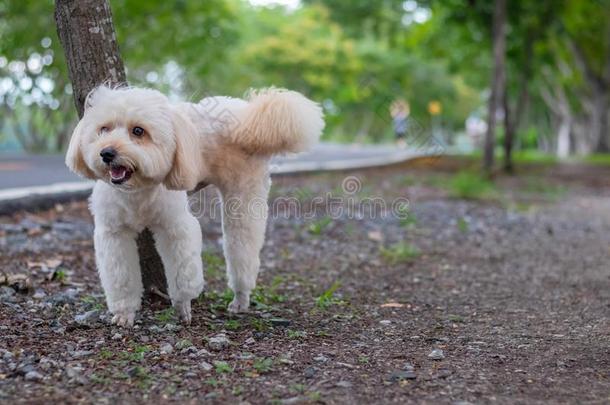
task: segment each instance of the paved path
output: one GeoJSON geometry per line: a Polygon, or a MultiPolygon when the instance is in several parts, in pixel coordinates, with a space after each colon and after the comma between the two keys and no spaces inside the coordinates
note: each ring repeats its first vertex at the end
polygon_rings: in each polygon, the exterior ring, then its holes
{"type": "MultiPolygon", "coordinates": [[[[344,145],[325,143],[321,143],[310,152],[292,156],[276,158],[274,162],[273,171],[278,172],[322,170],[329,169],[351,168],[360,165],[364,166],[377,164],[390,163],[414,154],[414,151],[407,151],[398,149],[392,145],[344,145]]],[[[64,163],[64,157],[60,155],[0,155],[0,191],[11,189],[69,183],[83,181],[79,177],[68,170],[64,163]]]]}

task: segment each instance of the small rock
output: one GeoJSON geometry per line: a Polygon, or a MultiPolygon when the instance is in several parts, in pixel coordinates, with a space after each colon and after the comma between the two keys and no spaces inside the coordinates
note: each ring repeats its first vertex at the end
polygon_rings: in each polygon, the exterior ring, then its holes
{"type": "Polygon", "coordinates": [[[165,325],[163,329],[168,332],[176,332],[181,330],[183,328],[180,326],[175,324],[169,323],[165,325]]]}
{"type": "Polygon", "coordinates": [[[113,340],[120,340],[124,337],[119,333],[116,333],[110,338],[113,340]]]}
{"type": "Polygon", "coordinates": [[[36,371],[30,371],[25,374],[25,380],[28,381],[40,381],[44,378],[43,375],[36,371]]]}
{"type": "Polygon", "coordinates": [[[44,356],[40,359],[39,364],[40,368],[41,368],[46,371],[52,368],[57,366],[57,363],[53,360],[47,357],[44,356]]]}
{"type": "Polygon", "coordinates": [[[200,363],[199,364],[199,368],[200,368],[206,371],[209,371],[213,369],[213,365],[205,361],[204,361],[200,363]]]}
{"type": "Polygon", "coordinates": [[[161,345],[160,352],[162,354],[169,354],[173,352],[173,346],[169,343],[167,343],[162,346],[161,345]]]}
{"type": "Polygon", "coordinates": [[[270,322],[273,327],[289,327],[292,322],[291,320],[282,318],[272,318],[271,317],[270,322]]]}
{"type": "Polygon", "coordinates": [[[42,289],[36,289],[35,293],[33,294],[33,298],[36,299],[41,299],[47,296],[46,292],[42,289]]]}
{"type": "Polygon", "coordinates": [[[329,360],[328,357],[325,356],[320,354],[316,357],[315,357],[312,359],[318,362],[327,362],[329,360]]]}
{"type": "Polygon", "coordinates": [[[69,354],[74,358],[78,358],[85,357],[89,356],[95,352],[88,350],[77,350],[79,351],[74,351],[69,354]]]}
{"type": "Polygon", "coordinates": [[[390,325],[392,322],[389,320],[382,320],[378,322],[381,324],[384,325],[390,325]]]}
{"type": "Polygon", "coordinates": [[[74,317],[74,321],[78,324],[82,326],[90,326],[97,322],[99,319],[100,312],[97,310],[94,310],[83,313],[84,314],[79,314],[74,317]]]}
{"type": "Polygon", "coordinates": [[[61,306],[62,305],[74,303],[76,301],[79,291],[73,288],[70,288],[65,291],[55,294],[49,298],[49,301],[55,305],[61,306]]]}
{"type": "Polygon", "coordinates": [[[230,341],[226,336],[226,335],[221,333],[210,338],[208,342],[208,346],[214,351],[218,351],[222,350],[230,345],[230,341]]]}
{"type": "Polygon", "coordinates": [[[192,354],[194,359],[196,356],[197,358],[197,349],[195,346],[192,346],[185,348],[180,351],[180,354],[185,355],[189,355],[190,358],[192,354]]]}
{"type": "Polygon", "coordinates": [[[25,375],[28,373],[36,370],[35,366],[32,364],[28,364],[20,363],[17,368],[17,372],[21,375],[25,375]]]}
{"type": "Polygon", "coordinates": [[[369,231],[367,235],[370,240],[378,242],[383,242],[384,238],[384,237],[381,231],[376,230],[374,231],[369,231]]]}
{"type": "Polygon", "coordinates": [[[440,349],[434,349],[427,357],[433,360],[441,360],[445,358],[444,352],[440,349]]]}
{"type": "Polygon", "coordinates": [[[241,360],[249,360],[254,359],[255,356],[251,353],[245,352],[246,353],[242,353],[238,354],[238,358],[241,360]]]}
{"type": "Polygon", "coordinates": [[[82,367],[76,366],[68,366],[65,370],[67,377],[71,380],[78,382],[78,383],[83,385],[87,383],[87,379],[84,375],[84,370],[82,367]]]}
{"type": "Polygon", "coordinates": [[[15,293],[16,293],[14,289],[7,286],[1,286],[0,289],[0,300],[6,300],[15,295],[15,293]]]}
{"type": "Polygon", "coordinates": [[[298,397],[294,397],[283,399],[279,402],[283,405],[294,405],[310,403],[311,401],[310,397],[304,396],[296,396],[298,397]]]}
{"type": "Polygon", "coordinates": [[[305,378],[313,378],[315,375],[317,371],[317,369],[313,367],[308,367],[304,370],[304,374],[305,378]]]}
{"type": "Polygon", "coordinates": [[[250,345],[256,343],[256,340],[252,337],[248,338],[244,343],[247,345],[250,345]]]}
{"type": "Polygon", "coordinates": [[[195,353],[196,355],[196,357],[208,356],[212,356],[212,353],[205,349],[201,349],[195,353]]]}
{"type": "Polygon", "coordinates": [[[191,341],[187,339],[182,339],[184,340],[180,340],[177,344],[176,342],[176,349],[180,350],[183,349],[190,347],[193,347],[193,345],[191,341]]]}
{"type": "Polygon", "coordinates": [[[417,377],[414,371],[406,370],[400,370],[402,371],[397,371],[392,373],[389,377],[389,381],[394,382],[400,381],[403,380],[412,380],[417,378],[417,377]]]}
{"type": "Polygon", "coordinates": [[[340,381],[336,383],[337,388],[338,387],[345,388],[350,388],[354,385],[351,382],[347,381],[340,381]]]}
{"type": "Polygon", "coordinates": [[[153,333],[161,333],[163,331],[160,327],[156,325],[153,325],[149,327],[148,330],[153,333]]]}

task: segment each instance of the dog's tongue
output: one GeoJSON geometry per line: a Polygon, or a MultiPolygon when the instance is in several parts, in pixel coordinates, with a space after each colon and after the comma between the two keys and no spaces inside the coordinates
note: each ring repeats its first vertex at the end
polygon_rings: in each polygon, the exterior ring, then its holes
{"type": "Polygon", "coordinates": [[[111,167],[111,175],[112,179],[119,180],[125,177],[127,170],[127,168],[123,166],[117,166],[115,167],[111,167]]]}

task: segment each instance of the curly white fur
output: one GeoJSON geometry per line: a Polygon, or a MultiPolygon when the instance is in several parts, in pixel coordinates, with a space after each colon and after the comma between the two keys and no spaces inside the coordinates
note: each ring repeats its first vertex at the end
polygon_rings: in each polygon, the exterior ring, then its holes
{"type": "Polygon", "coordinates": [[[209,97],[196,104],[184,103],[173,104],[159,91],[139,88],[112,88],[101,85],[88,96],[84,115],[74,131],[66,156],[66,163],[70,169],[83,176],[97,180],[89,203],[95,224],[94,241],[97,265],[109,309],[114,315],[113,322],[127,327],[133,324],[142,297],[142,284],[135,238],[146,227],[152,231],[165,268],[170,298],[182,320],[189,324],[191,319],[191,300],[198,297],[204,286],[201,256],[202,236],[198,222],[188,210],[186,191],[200,183],[215,184],[220,191],[223,201],[223,235],[229,285],[236,295],[228,310],[235,312],[247,310],[259,269],[259,254],[263,244],[267,215],[267,200],[270,184],[268,166],[270,156],[278,153],[302,151],[317,141],[324,127],[320,106],[298,93],[280,89],[268,89],[250,93],[246,100],[224,97],[209,97]]]}

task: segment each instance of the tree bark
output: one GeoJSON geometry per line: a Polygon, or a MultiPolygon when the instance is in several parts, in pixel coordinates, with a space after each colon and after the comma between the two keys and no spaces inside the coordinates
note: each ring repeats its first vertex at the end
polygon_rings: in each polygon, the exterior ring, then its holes
{"type": "MultiPolygon", "coordinates": [[[[55,0],[55,18],[57,26],[58,35],[66,56],[69,75],[72,85],[76,109],[80,118],[83,116],[85,100],[90,91],[97,86],[103,83],[114,85],[126,84],[126,76],[115,33],[110,6],[107,0],[55,0]]],[[[145,289],[149,292],[153,287],[162,292],[166,291],[166,281],[161,260],[156,250],[154,240],[150,232],[146,230],[138,236],[137,242],[143,281],[145,289]]]]}
{"type": "Polygon", "coordinates": [[[503,97],[504,103],[504,128],[505,132],[504,145],[504,171],[508,173],[512,173],[514,169],[512,154],[516,134],[519,128],[525,111],[529,96],[529,81],[532,69],[533,47],[534,39],[532,35],[528,33],[526,40],[523,66],[520,75],[520,86],[516,103],[513,114],[513,110],[510,106],[508,90],[506,84],[503,97]]]}
{"type": "Polygon", "coordinates": [[[492,80],[491,91],[488,108],[488,126],[485,140],[484,153],[484,169],[489,175],[493,169],[494,161],[495,137],[496,121],[496,114],[503,99],[503,95],[505,90],[505,64],[506,42],[506,15],[507,13],[506,0],[495,0],[493,19],[493,44],[494,64],[492,80]]]}

